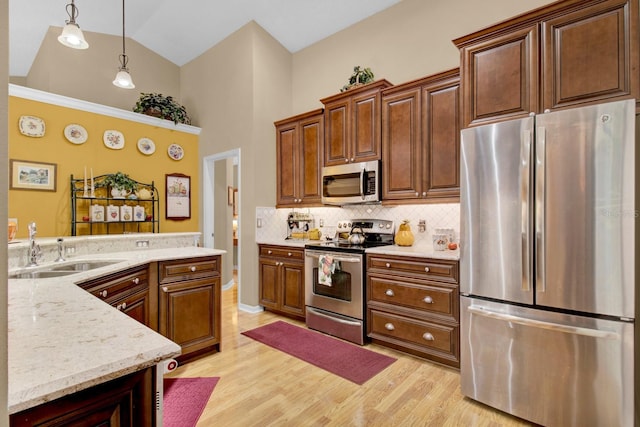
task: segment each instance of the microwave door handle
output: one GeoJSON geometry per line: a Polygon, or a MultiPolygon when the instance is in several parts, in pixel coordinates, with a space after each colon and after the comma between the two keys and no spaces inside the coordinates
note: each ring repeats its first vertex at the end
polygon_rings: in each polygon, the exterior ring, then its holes
{"type": "Polygon", "coordinates": [[[364,177],[365,177],[366,170],[364,167],[361,172],[360,179],[360,184],[361,196],[362,200],[365,200],[365,181],[364,177]]]}

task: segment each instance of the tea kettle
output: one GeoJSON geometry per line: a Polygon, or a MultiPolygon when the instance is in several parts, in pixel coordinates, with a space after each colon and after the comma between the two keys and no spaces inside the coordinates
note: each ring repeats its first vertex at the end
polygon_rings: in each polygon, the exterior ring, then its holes
{"type": "Polygon", "coordinates": [[[355,225],[352,229],[348,238],[348,241],[350,244],[359,245],[364,243],[366,239],[363,231],[361,227],[355,225]]]}

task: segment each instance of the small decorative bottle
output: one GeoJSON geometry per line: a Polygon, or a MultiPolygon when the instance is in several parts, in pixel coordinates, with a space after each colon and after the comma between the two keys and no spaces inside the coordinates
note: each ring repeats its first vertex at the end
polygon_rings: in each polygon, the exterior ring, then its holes
{"type": "Polygon", "coordinates": [[[410,228],[409,224],[409,220],[403,220],[399,227],[394,239],[395,243],[399,246],[412,246],[414,242],[414,236],[410,228]]]}

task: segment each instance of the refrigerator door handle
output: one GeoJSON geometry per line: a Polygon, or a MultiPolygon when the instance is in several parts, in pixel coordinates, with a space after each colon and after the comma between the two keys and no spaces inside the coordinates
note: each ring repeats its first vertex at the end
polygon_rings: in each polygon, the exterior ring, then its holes
{"type": "Polygon", "coordinates": [[[575,335],[579,335],[602,339],[620,340],[621,338],[619,334],[615,332],[571,326],[549,322],[525,318],[507,314],[495,312],[481,307],[474,306],[470,306],[466,309],[472,314],[507,322],[513,323],[525,326],[561,332],[575,335]]]}
{"type": "Polygon", "coordinates": [[[535,209],[535,243],[536,263],[535,267],[536,271],[536,292],[544,292],[546,289],[544,257],[545,255],[544,247],[545,243],[544,237],[545,231],[545,224],[544,220],[545,212],[545,170],[546,130],[543,126],[536,127],[536,144],[535,151],[536,163],[535,170],[536,174],[535,209]]]}
{"type": "Polygon", "coordinates": [[[524,291],[530,291],[531,287],[530,278],[531,265],[530,260],[530,210],[530,202],[529,198],[530,184],[530,164],[531,154],[532,132],[529,130],[525,130],[522,135],[520,175],[521,191],[521,240],[522,274],[522,280],[521,289],[524,291]]]}

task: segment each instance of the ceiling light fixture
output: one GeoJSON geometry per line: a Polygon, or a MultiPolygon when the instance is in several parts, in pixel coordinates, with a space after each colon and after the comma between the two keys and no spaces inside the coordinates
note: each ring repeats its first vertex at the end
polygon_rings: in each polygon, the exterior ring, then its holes
{"type": "Polygon", "coordinates": [[[122,53],[123,54],[119,55],[120,65],[119,69],[113,83],[115,86],[126,89],[131,89],[136,88],[129,73],[127,68],[128,58],[126,54],[125,47],[125,0],[122,0],[122,53]]]}
{"type": "Polygon", "coordinates": [[[77,8],[74,3],[74,0],[71,0],[71,3],[66,5],[66,10],[70,19],[65,21],[66,23],[61,34],[58,38],[58,41],[65,46],[76,49],[86,49],[90,46],[86,41],[79,26],[75,21],[79,13],[77,8]]]}

